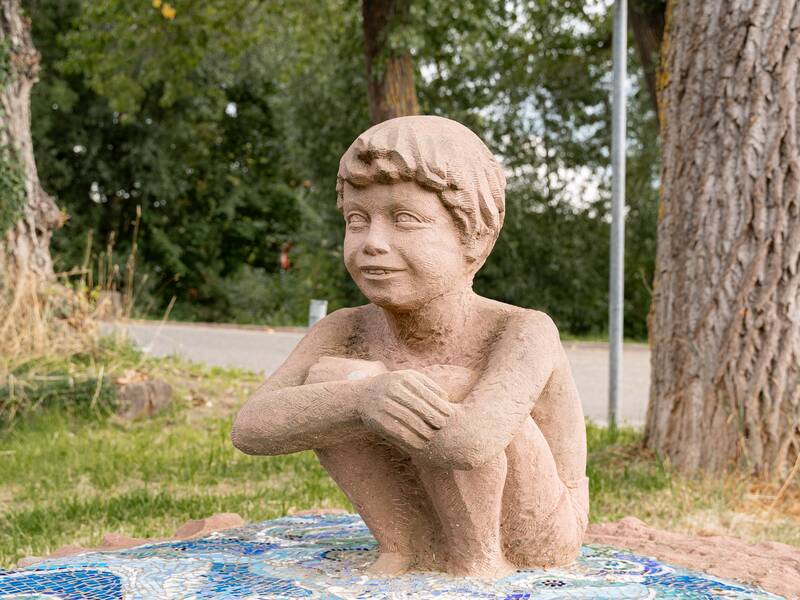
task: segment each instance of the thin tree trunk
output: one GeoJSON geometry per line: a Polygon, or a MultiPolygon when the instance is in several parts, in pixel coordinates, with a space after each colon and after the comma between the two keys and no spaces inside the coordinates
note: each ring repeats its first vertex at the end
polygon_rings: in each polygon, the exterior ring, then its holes
{"type": "MultiPolygon", "coordinates": [[[[44,192],[40,184],[34,158],[30,127],[30,91],[37,79],[40,57],[32,44],[30,21],[21,14],[19,0],[0,0],[0,52],[4,66],[0,86],[0,148],[3,154],[2,177],[13,176],[12,170],[18,169],[24,186],[24,198],[8,231],[1,231],[0,260],[19,274],[24,273],[43,278],[53,276],[53,267],[49,247],[52,230],[62,224],[62,217],[52,198],[44,192]]],[[[13,198],[1,198],[5,209],[9,211],[13,198]]]]}
{"type": "Polygon", "coordinates": [[[667,3],[663,0],[632,0],[628,16],[629,26],[633,34],[634,44],[638,58],[644,72],[645,81],[653,109],[658,113],[657,82],[660,49],[664,32],[664,12],[667,3]]]}
{"type": "Polygon", "coordinates": [[[652,320],[652,383],[646,430],[646,445],[666,456],[680,469],[719,472],[734,462],[764,476],[785,477],[800,453],[800,133],[797,126],[800,55],[800,0],[671,0],[668,8],[664,58],[665,78],[661,92],[662,185],[652,320]]]}
{"type": "Polygon", "coordinates": [[[396,117],[420,114],[414,81],[414,68],[411,54],[407,49],[397,52],[388,46],[389,35],[393,28],[400,24],[407,18],[409,10],[409,0],[363,0],[362,8],[363,18],[364,44],[368,81],[368,97],[370,118],[373,124],[396,117]]]}

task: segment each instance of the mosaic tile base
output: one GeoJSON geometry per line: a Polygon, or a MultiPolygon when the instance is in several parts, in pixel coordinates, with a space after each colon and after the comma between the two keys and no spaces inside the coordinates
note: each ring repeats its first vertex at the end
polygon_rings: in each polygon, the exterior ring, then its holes
{"type": "Polygon", "coordinates": [[[562,569],[520,571],[494,582],[429,574],[417,574],[391,578],[376,578],[366,575],[363,568],[376,558],[375,541],[359,517],[352,515],[286,517],[213,534],[196,540],[158,543],[120,551],[93,553],[51,560],[26,569],[0,573],[0,600],[235,599],[288,599],[300,598],[334,600],[378,598],[404,600],[429,598],[466,600],[471,598],[517,600],[586,599],[649,599],[664,598],[688,600],[729,599],[773,600],[779,597],[762,591],[660,563],[656,560],[603,546],[587,545],[574,565],[562,569]]]}

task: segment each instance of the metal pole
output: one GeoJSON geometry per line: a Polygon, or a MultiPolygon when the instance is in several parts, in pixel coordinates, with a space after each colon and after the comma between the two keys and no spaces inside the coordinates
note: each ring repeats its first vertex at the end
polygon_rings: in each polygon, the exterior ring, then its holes
{"type": "Polygon", "coordinates": [[[615,7],[612,53],[613,57],[613,88],[611,156],[612,162],[612,206],[609,295],[609,412],[608,417],[609,427],[613,430],[618,426],[622,376],[622,358],[624,275],[624,231],[626,132],[626,97],[625,92],[627,49],[627,0],[615,0],[615,7]]]}

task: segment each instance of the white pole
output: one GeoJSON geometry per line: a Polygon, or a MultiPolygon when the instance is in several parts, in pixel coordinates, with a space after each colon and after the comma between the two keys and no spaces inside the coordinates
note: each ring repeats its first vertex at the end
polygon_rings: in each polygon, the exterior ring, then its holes
{"type": "Polygon", "coordinates": [[[312,327],[317,322],[322,319],[327,315],[328,301],[319,299],[310,299],[309,309],[308,328],[312,327]]]}
{"type": "Polygon", "coordinates": [[[626,133],[626,99],[625,92],[627,49],[627,0],[615,0],[612,54],[613,62],[612,140],[611,145],[612,173],[611,248],[610,255],[609,310],[609,408],[608,421],[610,429],[615,429],[619,422],[619,415],[622,375],[623,300],[624,296],[624,232],[626,133]]]}

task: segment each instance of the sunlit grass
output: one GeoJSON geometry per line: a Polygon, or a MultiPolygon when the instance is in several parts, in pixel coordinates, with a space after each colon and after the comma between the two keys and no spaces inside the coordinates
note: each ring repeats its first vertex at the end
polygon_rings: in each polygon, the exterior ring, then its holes
{"type": "Polygon", "coordinates": [[[89,545],[98,543],[103,534],[114,531],[140,537],[168,535],[186,520],[221,512],[238,512],[250,520],[273,518],[295,508],[347,506],[345,498],[320,467],[313,453],[267,458],[253,458],[237,452],[229,441],[230,419],[211,416],[195,422],[184,411],[126,426],[102,420],[66,415],[56,410],[36,417],[6,434],[0,443],[0,481],[4,482],[0,505],[0,563],[7,566],[23,555],[42,555],[66,543],[89,545]]]}
{"type": "MultiPolygon", "coordinates": [[[[26,373],[69,372],[74,377],[102,370],[112,380],[130,368],[169,381],[176,392],[174,409],[147,421],[128,423],[110,415],[109,409],[71,400],[65,404],[57,393],[0,429],[0,567],[9,567],[25,555],[44,555],[65,544],[97,545],[105,533],[118,532],[137,537],[167,536],[187,520],[221,512],[237,512],[250,521],[277,517],[296,509],[338,507],[350,509],[350,505],[310,452],[280,457],[249,457],[234,450],[229,439],[230,424],[237,408],[260,381],[260,376],[244,371],[191,365],[177,359],[149,359],[126,345],[110,344],[87,356],[28,365],[26,373]]],[[[654,526],[682,532],[730,534],[754,541],[768,539],[800,545],[800,515],[792,512],[799,494],[794,486],[773,513],[766,512],[776,489],[733,476],[720,480],[685,479],[671,472],[669,466],[641,446],[641,433],[631,429],[610,430],[588,424],[591,519],[594,523],[634,515],[654,526]]]]}

